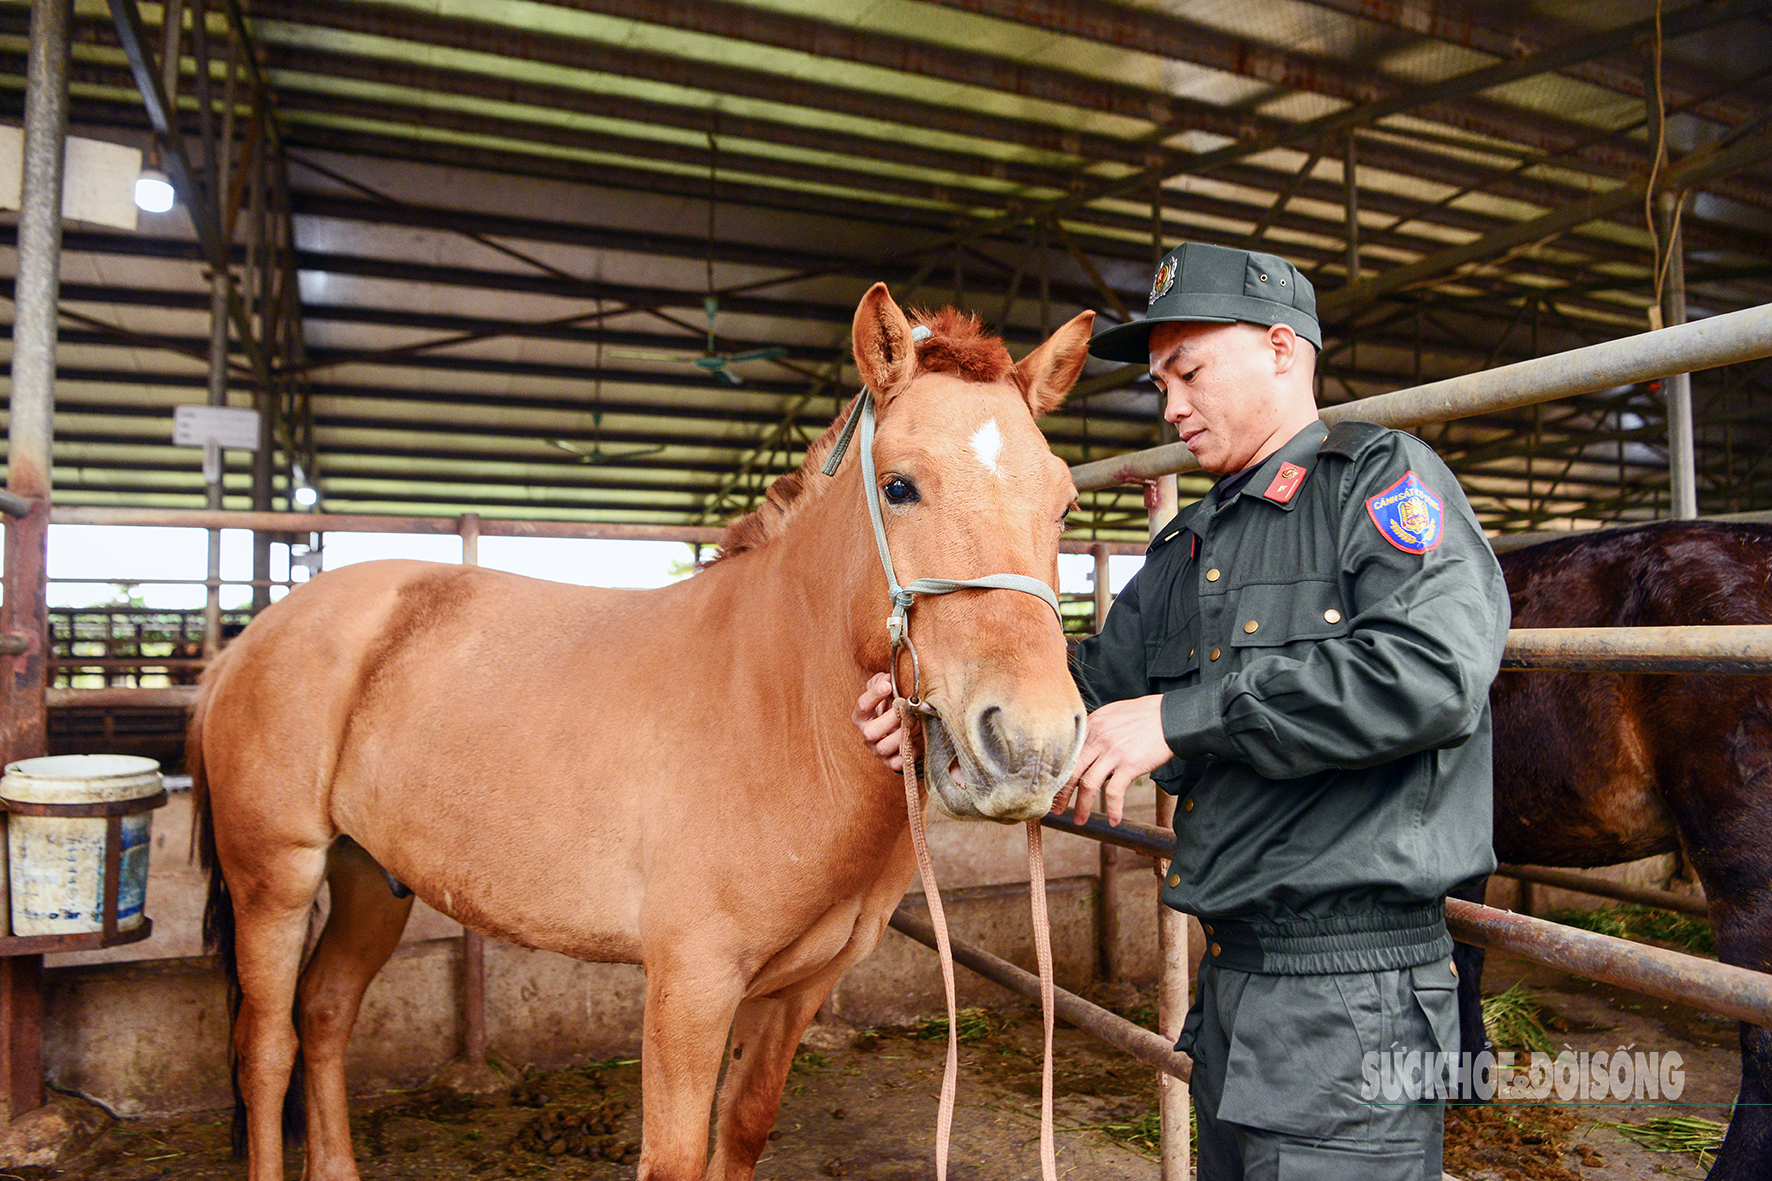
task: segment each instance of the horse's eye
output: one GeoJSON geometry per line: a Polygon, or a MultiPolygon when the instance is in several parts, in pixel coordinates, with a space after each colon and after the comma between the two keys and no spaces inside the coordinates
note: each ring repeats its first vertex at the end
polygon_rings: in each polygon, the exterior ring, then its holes
{"type": "Polygon", "coordinates": [[[894,476],[883,485],[883,493],[888,503],[894,505],[903,505],[917,502],[921,497],[914,484],[904,478],[894,476]]]}

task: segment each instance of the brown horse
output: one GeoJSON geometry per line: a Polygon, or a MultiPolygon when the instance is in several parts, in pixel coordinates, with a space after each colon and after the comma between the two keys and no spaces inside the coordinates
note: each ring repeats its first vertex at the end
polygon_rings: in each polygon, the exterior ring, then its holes
{"type": "MultiPolygon", "coordinates": [[[[648,592],[585,589],[470,568],[396,560],[322,574],[261,614],[206,675],[189,742],[211,877],[211,927],[239,985],[234,1047],[252,1181],[283,1176],[281,1113],[299,1051],[303,1063],[308,1181],[357,1178],[347,1122],[344,1051],[364,990],[397,945],[411,905],[388,890],[383,870],[471,929],[582,959],[644,965],[642,1179],[751,1178],[801,1035],[839,974],[872,950],[914,870],[901,782],[857,740],[848,715],[865,680],[888,661],[886,585],[863,497],[878,496],[899,578],[1021,574],[1057,586],[1057,542],[1076,489],[1035,425],[1072,386],[1084,362],[1092,317],[1079,315],[1018,364],[968,316],[942,311],[923,340],[881,284],[860,301],[852,331],[857,367],[877,401],[877,488],[864,488],[856,455],[823,475],[837,427],[813,446],[802,470],[776,481],[759,511],[733,525],[720,558],[692,579],[648,592]],[[304,970],[301,961],[311,905],[329,883],[331,914],[304,970]],[[708,1158],[708,1114],[729,1044],[712,1163],[708,1158]]],[[[1054,611],[1030,594],[970,590],[919,602],[910,615],[932,740],[950,758],[928,774],[945,810],[1008,822],[1042,816],[1076,760],[1085,720],[1054,611]]]]}
{"type": "MultiPolygon", "coordinates": [[[[1503,862],[1593,868],[1682,849],[1704,885],[1722,962],[1772,972],[1772,680],[1766,677],[1518,672],[1501,674],[1491,692],[1495,730],[1495,852],[1503,862]]],[[[1772,527],[1710,522],[1668,522],[1550,541],[1501,556],[1516,628],[1753,624],[1772,624],[1772,527]]],[[[1741,1025],[1742,1083],[1730,1128],[1711,1174],[1713,1181],[1772,1181],[1772,1029],[1741,1025]]],[[[1460,947],[1469,968],[1460,973],[1467,1045],[1482,1046],[1479,998],[1480,953],[1460,947]]]]}

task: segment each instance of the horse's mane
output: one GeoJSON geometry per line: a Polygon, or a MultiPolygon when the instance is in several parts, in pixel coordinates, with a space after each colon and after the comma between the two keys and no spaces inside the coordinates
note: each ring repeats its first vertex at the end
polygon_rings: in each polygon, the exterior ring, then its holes
{"type": "MultiPolygon", "coordinates": [[[[913,326],[929,326],[932,334],[916,344],[917,366],[912,375],[934,372],[951,373],[970,383],[1019,382],[1013,361],[1000,338],[986,333],[978,316],[949,307],[933,312],[914,308],[906,314],[913,326]]],[[[831,451],[854,399],[809,449],[800,468],[777,478],[769,487],[759,508],[729,523],[717,555],[707,565],[759,547],[780,534],[800,509],[817,499],[829,480],[815,480],[831,451]]]]}

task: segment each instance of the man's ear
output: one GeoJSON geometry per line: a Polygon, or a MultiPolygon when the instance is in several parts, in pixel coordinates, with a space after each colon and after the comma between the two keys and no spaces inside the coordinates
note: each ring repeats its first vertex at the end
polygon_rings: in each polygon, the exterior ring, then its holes
{"type": "Polygon", "coordinates": [[[1085,311],[1063,326],[1016,365],[1016,370],[1033,414],[1037,418],[1057,408],[1075,384],[1087,358],[1094,312],[1085,311]]]}
{"type": "Polygon", "coordinates": [[[1268,334],[1269,343],[1274,352],[1276,374],[1289,373],[1300,364],[1307,363],[1302,340],[1289,325],[1279,324],[1270,327],[1268,334]]]}
{"type": "Polygon", "coordinates": [[[882,406],[915,374],[916,358],[909,320],[890,295],[886,285],[881,281],[873,285],[863,297],[856,310],[852,330],[853,352],[862,383],[872,391],[876,403],[882,406]]]}

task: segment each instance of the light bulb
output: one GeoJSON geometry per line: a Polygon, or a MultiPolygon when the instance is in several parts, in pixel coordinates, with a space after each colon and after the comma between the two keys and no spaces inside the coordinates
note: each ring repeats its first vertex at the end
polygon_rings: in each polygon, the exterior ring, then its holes
{"type": "Polygon", "coordinates": [[[152,167],[142,170],[135,184],[134,197],[137,205],[142,211],[160,213],[169,211],[173,206],[175,197],[174,190],[164,173],[152,167]]]}
{"type": "Polygon", "coordinates": [[[319,497],[317,490],[307,485],[300,485],[294,489],[292,498],[297,505],[303,508],[309,508],[317,504],[319,497]]]}

